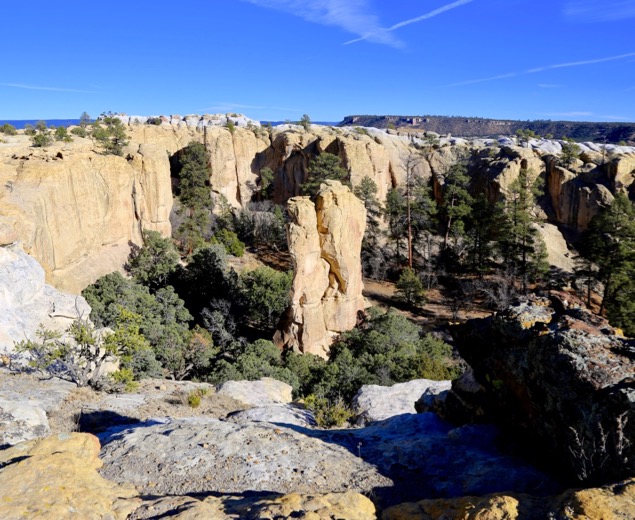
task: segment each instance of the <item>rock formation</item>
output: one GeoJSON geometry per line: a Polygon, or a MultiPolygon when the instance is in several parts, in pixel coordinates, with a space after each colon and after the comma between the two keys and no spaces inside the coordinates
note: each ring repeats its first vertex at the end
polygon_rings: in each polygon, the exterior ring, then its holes
{"type": "Polygon", "coordinates": [[[43,440],[23,443],[0,452],[0,517],[8,519],[27,518],[48,518],[65,519],[69,518],[100,519],[106,518],[125,519],[139,504],[134,487],[128,484],[116,484],[101,477],[97,471],[102,465],[98,457],[100,446],[97,438],[89,434],[72,433],[53,436],[43,440]]]}
{"type": "Polygon", "coordinates": [[[571,171],[563,170],[552,159],[562,151],[558,140],[532,140],[522,148],[513,139],[487,140],[440,137],[432,147],[424,134],[409,135],[371,128],[313,126],[307,132],[297,125],[281,125],[269,130],[240,115],[160,116],[160,125],[143,124],[148,119],[140,116],[121,116],[131,141],[122,157],[104,155],[95,149],[91,140],[75,137],[72,143],[57,142],[45,149],[32,149],[27,135],[7,136],[0,147],[0,245],[22,240],[26,251],[35,257],[45,269],[47,281],[57,288],[76,293],[102,275],[123,268],[132,243],[140,246],[142,228],[157,230],[168,236],[171,230],[169,217],[172,206],[170,159],[192,141],[205,143],[210,153],[210,185],[213,197],[224,196],[232,207],[239,208],[249,203],[256,191],[261,169],[268,167],[274,172],[274,201],[282,203],[300,193],[311,158],[325,151],[339,156],[355,186],[367,175],[378,185],[377,197],[381,202],[392,187],[403,186],[408,168],[427,179],[432,177],[438,195],[445,171],[462,153],[472,155],[470,170],[475,177],[475,184],[493,200],[503,197],[523,166],[531,170],[536,177],[544,174],[554,222],[574,231],[581,231],[617,189],[630,189],[635,178],[635,148],[581,142],[582,158],[571,171]],[[229,119],[236,125],[232,132],[224,126],[229,119]]]}
{"type": "Polygon", "coordinates": [[[398,383],[389,387],[377,385],[363,385],[353,399],[352,408],[356,415],[355,421],[357,425],[364,425],[399,415],[416,413],[415,402],[424,396],[432,398],[448,392],[451,387],[451,381],[437,381],[422,379],[418,379],[402,383],[398,383]]]}
{"type": "Polygon", "coordinates": [[[585,309],[571,296],[564,293],[553,293],[551,299],[537,298],[524,301],[491,318],[470,321],[453,332],[460,353],[472,368],[474,379],[484,390],[473,392],[474,385],[465,385],[456,380],[443,408],[450,419],[479,418],[499,423],[525,441],[539,456],[568,477],[587,482],[608,482],[631,476],[635,470],[635,349],[632,340],[625,339],[604,320],[585,309]]]}
{"type": "Polygon", "coordinates": [[[35,259],[24,252],[19,243],[0,247],[0,353],[11,353],[14,349],[14,342],[36,339],[36,332],[40,326],[60,332],[65,331],[78,317],[88,317],[91,309],[83,297],[61,293],[51,286],[46,284],[44,270],[35,259]]]}
{"type": "Polygon", "coordinates": [[[24,149],[7,149],[14,154],[0,161],[0,185],[4,186],[0,194],[0,244],[7,244],[19,239],[24,243],[25,250],[36,258],[46,270],[47,280],[58,289],[76,293],[102,275],[121,268],[129,253],[131,242],[141,244],[141,228],[157,230],[169,236],[171,230],[169,219],[172,203],[169,160],[165,150],[151,145],[138,145],[129,152],[129,160],[123,157],[100,155],[88,148],[88,139],[81,143],[57,144],[46,150],[24,149]]]}
{"type": "Polygon", "coordinates": [[[291,293],[291,304],[281,329],[276,333],[275,342],[281,348],[288,348],[305,353],[311,353],[325,357],[334,336],[355,326],[358,312],[364,309],[365,303],[362,294],[361,245],[366,223],[366,211],[363,204],[349,189],[337,181],[327,181],[318,192],[316,205],[307,197],[296,197],[289,200],[288,208],[291,221],[287,229],[289,248],[294,267],[294,277],[291,293]]]}

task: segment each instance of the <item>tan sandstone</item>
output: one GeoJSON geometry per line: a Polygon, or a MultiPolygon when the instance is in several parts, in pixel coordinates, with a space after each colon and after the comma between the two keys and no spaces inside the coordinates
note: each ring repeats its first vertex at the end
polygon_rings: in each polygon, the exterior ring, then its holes
{"type": "Polygon", "coordinates": [[[327,181],[319,191],[316,205],[307,197],[296,197],[289,200],[289,212],[291,220],[287,230],[290,251],[294,266],[294,277],[291,294],[291,302],[287,321],[281,330],[277,332],[275,340],[279,347],[286,347],[301,352],[325,356],[334,336],[355,326],[358,312],[365,306],[362,294],[361,245],[366,223],[366,211],[362,202],[346,187],[337,181],[327,181]]]}
{"type": "Polygon", "coordinates": [[[441,518],[448,520],[540,520],[547,518],[555,518],[571,520],[623,520],[635,518],[635,478],[621,483],[595,488],[566,491],[558,496],[544,498],[525,495],[513,495],[497,494],[478,497],[463,497],[448,499],[425,500],[415,503],[405,503],[384,510],[382,520],[437,520],[441,518]]]}
{"type": "MultiPolygon", "coordinates": [[[[327,152],[339,155],[355,186],[367,175],[378,185],[377,197],[381,202],[392,187],[404,186],[407,170],[426,179],[432,177],[438,201],[444,173],[451,164],[470,149],[465,143],[416,148],[408,135],[397,135],[376,129],[337,128],[314,125],[307,132],[297,125],[282,125],[272,129],[238,126],[231,132],[220,124],[227,116],[209,115],[164,118],[160,126],[126,123],[130,142],[123,157],[103,155],[90,139],[75,137],[72,143],[57,142],[45,149],[32,148],[28,136],[13,136],[0,146],[0,245],[21,241],[26,249],[45,269],[47,282],[61,290],[76,293],[104,274],[123,268],[132,244],[141,245],[141,229],[148,228],[169,235],[171,231],[169,217],[173,202],[171,190],[170,158],[193,141],[205,143],[210,152],[210,184],[213,197],[224,196],[233,208],[244,207],[254,196],[261,170],[266,167],[275,172],[274,201],[281,203],[299,194],[301,184],[307,179],[309,163],[316,154],[327,152]]],[[[575,173],[559,168],[538,150],[505,145],[496,156],[481,161],[478,172],[483,178],[481,187],[492,201],[505,197],[522,168],[528,168],[534,176],[547,174],[547,193],[552,199],[557,222],[579,232],[601,208],[612,200],[610,189],[626,189],[634,180],[635,157],[626,153],[612,158],[601,173],[589,173],[587,167],[600,168],[591,163],[576,162],[575,173]]]]}
{"type": "Polygon", "coordinates": [[[124,519],[139,505],[139,500],[135,499],[136,491],[132,485],[120,485],[109,481],[100,476],[97,471],[102,464],[98,457],[100,446],[98,439],[90,434],[73,433],[54,436],[41,440],[22,443],[0,452],[0,517],[6,520],[22,518],[59,520],[81,518],[86,520],[107,518],[124,519]]]}

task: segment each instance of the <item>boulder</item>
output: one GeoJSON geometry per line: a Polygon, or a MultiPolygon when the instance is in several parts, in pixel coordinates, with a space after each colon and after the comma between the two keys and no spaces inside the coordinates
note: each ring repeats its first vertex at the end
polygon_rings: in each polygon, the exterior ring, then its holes
{"type": "Polygon", "coordinates": [[[36,259],[25,253],[19,243],[0,247],[0,353],[13,353],[14,343],[25,340],[37,340],[36,333],[40,326],[60,332],[64,332],[76,318],[89,316],[91,310],[84,298],[60,292],[45,283],[45,272],[36,259]]]}
{"type": "Polygon", "coordinates": [[[451,381],[435,381],[422,379],[396,384],[391,386],[369,385],[363,385],[353,399],[352,407],[356,415],[355,422],[359,425],[364,425],[376,421],[380,421],[397,415],[417,413],[414,403],[425,395],[432,397],[449,391],[451,387],[451,381]]]}
{"type": "Polygon", "coordinates": [[[96,472],[102,466],[98,456],[100,447],[97,438],[89,434],[72,433],[49,437],[43,440],[26,442],[0,452],[0,517],[8,519],[19,518],[47,518],[64,519],[77,518],[98,520],[106,518],[125,519],[139,504],[134,487],[128,484],[115,484],[105,479],[96,472]]]}
{"type": "MultiPolygon", "coordinates": [[[[631,476],[635,470],[635,387],[635,350],[632,340],[625,339],[602,318],[583,308],[579,302],[565,293],[553,293],[550,299],[536,297],[524,300],[493,317],[471,321],[452,332],[461,355],[473,369],[475,380],[485,389],[484,419],[496,422],[525,442],[527,447],[557,471],[570,478],[586,482],[608,482],[631,476]]],[[[446,401],[455,403],[451,392],[446,401]]]]}
{"type": "Polygon", "coordinates": [[[280,348],[290,348],[298,352],[311,353],[325,357],[333,339],[338,333],[354,328],[359,311],[364,310],[365,302],[362,294],[361,245],[366,223],[366,211],[363,204],[349,189],[337,181],[327,181],[318,192],[316,205],[307,197],[290,198],[288,208],[291,221],[287,228],[289,247],[294,267],[294,276],[291,293],[291,304],[286,314],[286,318],[273,339],[280,348]]]}
{"type": "Polygon", "coordinates": [[[250,406],[260,407],[269,405],[282,404],[286,404],[292,402],[292,387],[286,383],[270,378],[266,377],[256,381],[228,381],[218,386],[217,390],[217,394],[229,397],[250,406]]]}

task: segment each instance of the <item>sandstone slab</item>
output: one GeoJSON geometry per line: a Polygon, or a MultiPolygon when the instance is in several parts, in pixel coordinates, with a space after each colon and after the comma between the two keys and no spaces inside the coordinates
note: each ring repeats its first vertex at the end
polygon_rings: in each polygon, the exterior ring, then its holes
{"type": "Polygon", "coordinates": [[[22,443],[0,452],[0,517],[5,519],[30,518],[48,518],[63,519],[80,518],[91,520],[110,518],[124,520],[139,504],[134,487],[110,482],[101,477],[97,471],[101,466],[98,440],[90,434],[63,434],[36,441],[22,443]]]}
{"type": "Polygon", "coordinates": [[[170,420],[163,424],[152,422],[107,431],[99,435],[103,442],[102,457],[105,464],[101,475],[119,482],[131,482],[144,493],[177,494],[212,492],[223,493],[241,493],[247,490],[283,493],[319,493],[351,491],[364,492],[377,487],[391,485],[391,481],[370,464],[355,456],[345,448],[282,426],[265,423],[234,423],[202,418],[170,420]]]}

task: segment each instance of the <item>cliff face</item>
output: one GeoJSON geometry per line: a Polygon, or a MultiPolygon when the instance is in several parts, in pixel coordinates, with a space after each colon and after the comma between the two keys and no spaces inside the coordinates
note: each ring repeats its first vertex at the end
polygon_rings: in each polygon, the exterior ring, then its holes
{"type": "Polygon", "coordinates": [[[292,221],[288,227],[289,247],[294,266],[294,278],[292,288],[291,303],[285,322],[274,338],[277,346],[305,353],[311,353],[325,357],[334,336],[355,326],[358,312],[365,307],[362,294],[361,245],[366,223],[366,212],[362,202],[354,196],[348,188],[335,181],[327,181],[319,192],[316,205],[307,197],[294,197],[289,202],[289,213],[292,221]]]}
{"type": "Polygon", "coordinates": [[[169,219],[172,203],[168,155],[158,145],[140,144],[131,147],[128,158],[102,155],[92,152],[89,141],[70,145],[56,145],[43,151],[22,147],[0,162],[0,184],[3,188],[0,195],[0,245],[21,239],[26,250],[44,266],[49,282],[61,290],[77,292],[103,274],[121,268],[130,250],[130,242],[141,244],[141,228],[156,230],[169,235],[171,230],[169,219]]]}
{"type": "Polygon", "coordinates": [[[204,142],[210,152],[210,183],[213,197],[223,195],[233,207],[240,208],[251,200],[256,190],[261,170],[268,166],[274,173],[274,200],[280,204],[299,194],[300,186],[306,179],[309,162],[317,154],[327,152],[339,155],[355,186],[367,175],[378,185],[377,197],[381,202],[392,187],[403,186],[408,171],[431,180],[438,199],[445,172],[461,155],[468,155],[475,188],[484,191],[492,201],[505,196],[522,167],[544,177],[556,222],[575,231],[583,230],[599,209],[611,202],[614,190],[631,190],[635,168],[635,148],[613,147],[608,155],[591,143],[583,143],[583,161],[573,164],[570,171],[558,167],[554,156],[561,148],[555,141],[531,141],[527,147],[516,146],[509,139],[499,148],[492,150],[486,141],[444,138],[432,150],[421,136],[406,136],[371,128],[363,129],[313,126],[308,132],[296,125],[282,125],[268,130],[243,117],[234,118],[236,126],[232,133],[222,125],[223,119],[171,116],[158,126],[134,123],[135,118],[124,119],[131,142],[122,157],[101,155],[89,139],[75,138],[74,143],[56,143],[45,149],[33,149],[27,136],[5,136],[6,143],[0,143],[0,245],[22,240],[26,251],[34,256],[45,268],[48,282],[63,290],[77,292],[100,276],[121,268],[126,261],[131,243],[140,244],[142,228],[157,230],[167,235],[171,232],[169,217],[172,206],[170,158],[193,141],[204,142]]]}

